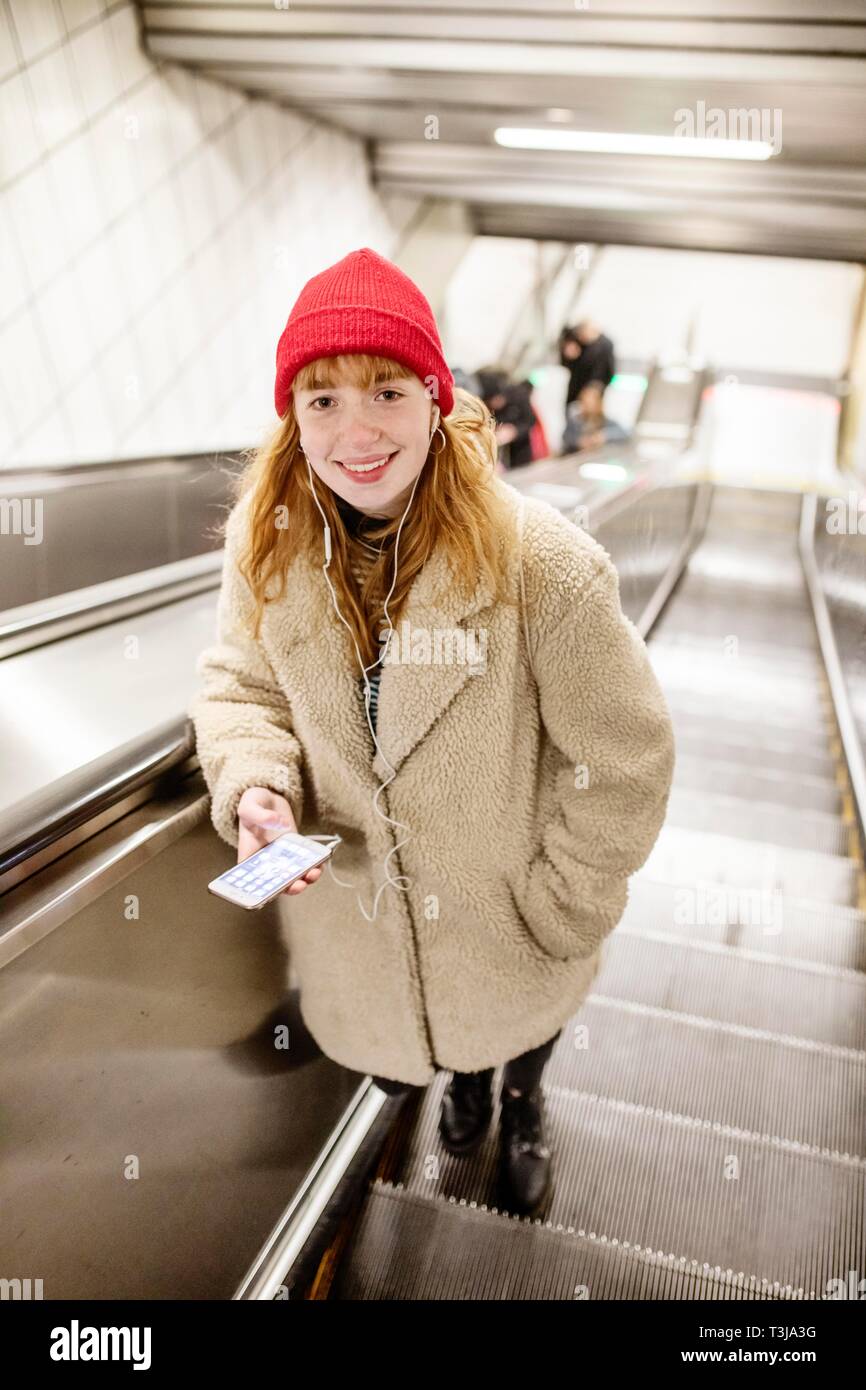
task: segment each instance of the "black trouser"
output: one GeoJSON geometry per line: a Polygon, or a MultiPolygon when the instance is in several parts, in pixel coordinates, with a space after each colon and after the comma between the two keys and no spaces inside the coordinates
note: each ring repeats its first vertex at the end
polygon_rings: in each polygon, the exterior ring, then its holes
{"type": "Polygon", "coordinates": [[[543,1069],[562,1031],[561,1027],[554,1036],[546,1042],[522,1054],[506,1063],[503,1072],[503,1085],[525,1093],[531,1091],[540,1081],[543,1069]]]}
{"type": "MultiPolygon", "coordinates": [[[[546,1042],[508,1061],[503,1068],[503,1085],[525,1093],[532,1090],[540,1080],[543,1069],[562,1031],[561,1027],[554,1036],[546,1042]]],[[[374,1076],[373,1080],[386,1094],[395,1095],[413,1089],[424,1089],[410,1084],[374,1076]]],[[[494,1068],[486,1068],[483,1072],[492,1076],[494,1068]]]]}

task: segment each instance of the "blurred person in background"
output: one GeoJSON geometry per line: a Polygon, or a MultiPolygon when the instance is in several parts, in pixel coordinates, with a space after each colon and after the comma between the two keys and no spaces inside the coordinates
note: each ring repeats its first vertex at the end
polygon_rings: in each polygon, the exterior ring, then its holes
{"type": "Polygon", "coordinates": [[[452,374],[455,385],[479,398],[482,398],[482,387],[477,373],[473,373],[467,372],[458,366],[452,368],[452,374]]]}
{"type": "Polygon", "coordinates": [[[605,335],[594,321],[587,319],[577,324],[574,328],[564,328],[559,338],[560,362],[569,372],[569,382],[566,395],[566,412],[571,403],[576,400],[584,386],[593,381],[601,383],[603,388],[610,384],[616,371],[614,347],[610,338],[605,335]]]}
{"type": "Polygon", "coordinates": [[[577,399],[567,407],[567,421],[562,442],[562,453],[566,454],[595,448],[608,443],[617,443],[629,440],[628,432],[617,422],[606,416],[604,412],[604,387],[600,381],[591,381],[583,387],[577,399]]]}
{"type": "Polygon", "coordinates": [[[496,421],[496,439],[500,446],[507,446],[503,465],[508,469],[522,466],[550,453],[542,424],[532,402],[532,382],[527,378],[515,383],[510,381],[507,372],[497,367],[489,367],[480,370],[477,374],[481,387],[481,397],[496,421]]]}

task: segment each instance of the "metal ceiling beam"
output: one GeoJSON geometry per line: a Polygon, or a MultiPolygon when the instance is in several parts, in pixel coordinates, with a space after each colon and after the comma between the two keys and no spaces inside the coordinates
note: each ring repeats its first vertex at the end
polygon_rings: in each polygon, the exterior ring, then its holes
{"type": "Polygon", "coordinates": [[[365,141],[381,192],[461,201],[479,230],[546,239],[600,241],[699,246],[857,259],[866,255],[866,0],[828,0],[817,16],[812,0],[589,0],[587,10],[575,10],[575,0],[422,0],[418,3],[294,0],[282,11],[270,0],[236,0],[195,4],[154,2],[142,5],[148,47],[158,58],[186,63],[212,78],[300,109],[365,141]],[[492,133],[498,124],[671,135],[679,111],[696,109],[699,101],[709,108],[781,111],[785,137],[773,160],[751,165],[702,160],[531,152],[497,146],[492,133]],[[430,114],[439,119],[438,139],[424,138],[430,114]]]}

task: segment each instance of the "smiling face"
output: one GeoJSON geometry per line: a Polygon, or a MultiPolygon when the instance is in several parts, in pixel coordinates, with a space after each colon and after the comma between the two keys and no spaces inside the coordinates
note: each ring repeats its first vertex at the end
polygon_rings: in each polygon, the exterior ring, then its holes
{"type": "Polygon", "coordinates": [[[294,408],[302,446],[315,476],[351,505],[369,515],[393,517],[401,515],[428,456],[431,429],[438,419],[435,402],[428,396],[420,379],[416,375],[383,377],[368,387],[354,385],[347,372],[331,371],[327,375],[339,383],[325,386],[314,380],[313,385],[293,387],[294,408]]]}

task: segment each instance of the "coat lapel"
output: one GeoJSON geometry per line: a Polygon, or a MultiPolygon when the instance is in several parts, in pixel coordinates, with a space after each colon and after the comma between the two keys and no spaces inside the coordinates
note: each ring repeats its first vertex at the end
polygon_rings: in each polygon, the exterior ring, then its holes
{"type": "Polygon", "coordinates": [[[493,595],[488,582],[479,578],[468,597],[458,591],[444,552],[437,551],[414,581],[382,667],[378,710],[377,735],[384,757],[377,752],[372,769],[379,780],[389,777],[389,765],[395,772],[432,728],[468,680],[478,679],[486,656],[486,631],[477,619],[492,603],[493,595]]]}
{"type": "Polygon", "coordinates": [[[403,764],[466,683],[484,669],[487,631],[478,618],[494,601],[489,582],[480,577],[468,598],[454,583],[448,558],[440,547],[414,581],[396,627],[397,638],[382,664],[376,732],[387,762],[375,748],[359,691],[360,667],[349,629],[336,614],[323,570],[299,555],[289,568],[284,598],[265,607],[268,654],[295,708],[314,727],[326,746],[332,748],[367,794],[403,764]]]}

